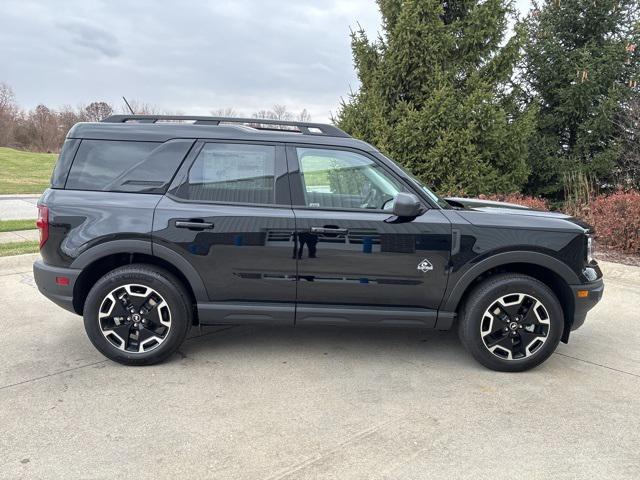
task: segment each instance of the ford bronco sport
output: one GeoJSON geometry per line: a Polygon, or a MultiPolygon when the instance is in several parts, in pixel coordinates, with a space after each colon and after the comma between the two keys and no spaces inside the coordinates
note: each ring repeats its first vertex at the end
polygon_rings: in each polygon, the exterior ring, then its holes
{"type": "Polygon", "coordinates": [[[442,199],[369,144],[356,140],[333,125],[231,118],[115,115],[99,123],[79,123],[70,130],[52,175],[51,185],[38,202],[41,258],[33,267],[39,290],[59,306],[82,316],[90,340],[105,357],[126,364],[141,365],[159,362],[175,352],[193,325],[248,324],[395,326],[450,329],[456,324],[462,344],[480,363],[494,370],[523,371],[541,363],[584,322],[587,311],[600,300],[603,289],[602,273],[592,257],[589,228],[573,218],[556,213],[462,199],[442,199]]]}

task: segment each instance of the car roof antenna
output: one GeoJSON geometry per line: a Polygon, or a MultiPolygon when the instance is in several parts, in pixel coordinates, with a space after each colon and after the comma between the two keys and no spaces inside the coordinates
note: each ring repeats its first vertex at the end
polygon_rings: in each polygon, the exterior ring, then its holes
{"type": "Polygon", "coordinates": [[[135,113],[129,103],[125,97],[126,96],[122,96],[123,99],[126,105],[130,111],[131,114],[134,115],[135,115],[135,113]]]}

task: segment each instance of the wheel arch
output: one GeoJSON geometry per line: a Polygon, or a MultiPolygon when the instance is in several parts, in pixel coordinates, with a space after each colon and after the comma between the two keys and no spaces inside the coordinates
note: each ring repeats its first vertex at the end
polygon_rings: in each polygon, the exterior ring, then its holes
{"type": "Polygon", "coordinates": [[[558,296],[563,312],[565,326],[561,340],[567,343],[574,316],[575,302],[572,291],[569,285],[579,283],[577,275],[565,264],[548,255],[534,252],[509,252],[491,257],[475,265],[460,278],[443,304],[443,311],[458,312],[469,294],[475,286],[490,276],[501,273],[518,273],[533,277],[547,285],[558,296]]]}
{"type": "MultiPolygon", "coordinates": [[[[100,278],[110,271],[121,266],[136,263],[143,263],[158,266],[167,270],[180,280],[184,285],[194,305],[199,301],[208,301],[207,293],[203,282],[199,274],[191,264],[177,253],[166,247],[139,240],[121,240],[102,244],[86,251],[73,262],[72,267],[83,270],[75,282],[73,294],[73,308],[77,314],[82,315],[85,301],[90,290],[100,278]]],[[[197,323],[197,310],[194,306],[194,323],[197,323]]]]}

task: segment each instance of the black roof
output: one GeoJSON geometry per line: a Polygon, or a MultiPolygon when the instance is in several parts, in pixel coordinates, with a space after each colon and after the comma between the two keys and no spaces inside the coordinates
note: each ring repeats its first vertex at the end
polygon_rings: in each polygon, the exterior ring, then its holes
{"type": "Polygon", "coordinates": [[[116,115],[96,123],[78,123],[69,131],[67,138],[112,140],[153,141],[162,142],[177,138],[186,138],[261,141],[343,146],[375,151],[371,145],[351,137],[343,131],[333,125],[303,122],[295,122],[260,119],[248,119],[216,117],[135,115],[116,115]]]}

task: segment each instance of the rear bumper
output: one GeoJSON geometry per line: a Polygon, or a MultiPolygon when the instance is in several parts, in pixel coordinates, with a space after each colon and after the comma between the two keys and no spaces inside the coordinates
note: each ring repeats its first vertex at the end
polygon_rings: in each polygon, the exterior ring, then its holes
{"type": "Polygon", "coordinates": [[[574,316],[571,330],[575,330],[584,324],[587,314],[602,298],[604,287],[604,282],[601,278],[593,282],[579,285],[570,285],[575,301],[574,316]],[[583,292],[583,290],[587,292],[586,296],[580,297],[578,292],[583,292]]]}
{"type": "Polygon", "coordinates": [[[81,270],[59,267],[54,267],[46,264],[41,260],[37,260],[33,266],[34,279],[39,290],[43,295],[61,307],[76,314],[73,304],[73,295],[74,287],[81,270]],[[68,285],[61,285],[55,280],[58,278],[68,278],[68,285]]]}

